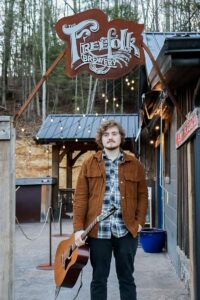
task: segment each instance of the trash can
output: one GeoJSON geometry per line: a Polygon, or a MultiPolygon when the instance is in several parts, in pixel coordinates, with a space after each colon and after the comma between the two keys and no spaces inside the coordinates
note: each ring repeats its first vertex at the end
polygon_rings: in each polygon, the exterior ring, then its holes
{"type": "Polygon", "coordinates": [[[34,178],[22,178],[16,179],[16,216],[19,222],[44,222],[48,211],[48,209],[51,205],[52,201],[52,187],[56,182],[57,178],[50,177],[46,177],[34,178]]]}
{"type": "Polygon", "coordinates": [[[152,253],[158,253],[163,251],[166,247],[166,231],[162,229],[158,228],[143,228],[140,233],[140,242],[142,247],[145,252],[152,253]]]}

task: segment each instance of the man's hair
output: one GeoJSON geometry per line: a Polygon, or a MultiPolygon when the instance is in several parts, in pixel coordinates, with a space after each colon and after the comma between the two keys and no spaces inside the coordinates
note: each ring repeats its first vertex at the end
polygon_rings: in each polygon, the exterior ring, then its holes
{"type": "Polygon", "coordinates": [[[107,121],[103,121],[100,126],[97,130],[96,135],[96,142],[100,148],[103,148],[102,139],[102,137],[105,131],[109,128],[113,127],[117,127],[121,136],[121,145],[123,145],[125,141],[125,133],[123,127],[119,123],[114,120],[105,120],[107,121]]]}

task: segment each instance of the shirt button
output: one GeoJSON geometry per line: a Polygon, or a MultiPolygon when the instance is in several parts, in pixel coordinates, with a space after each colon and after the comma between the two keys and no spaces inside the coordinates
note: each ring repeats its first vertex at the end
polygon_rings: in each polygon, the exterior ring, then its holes
{"type": "Polygon", "coordinates": [[[122,184],[123,184],[123,181],[119,182],[122,184]]]}
{"type": "Polygon", "coordinates": [[[122,196],[122,200],[123,199],[126,197],[122,196]]]}

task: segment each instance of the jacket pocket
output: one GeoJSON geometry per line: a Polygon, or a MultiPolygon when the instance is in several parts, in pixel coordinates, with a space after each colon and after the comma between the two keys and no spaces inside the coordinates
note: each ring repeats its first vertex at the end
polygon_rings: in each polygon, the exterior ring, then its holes
{"type": "MultiPolygon", "coordinates": [[[[133,200],[134,202],[137,200],[137,194],[138,180],[135,176],[135,175],[131,173],[127,173],[124,175],[125,181],[125,195],[126,199],[132,202],[133,200]]],[[[133,206],[135,206],[135,203],[134,204],[133,206]]]]}
{"type": "Polygon", "coordinates": [[[98,195],[101,192],[100,189],[102,186],[103,177],[100,172],[95,174],[93,173],[95,172],[89,172],[87,175],[88,182],[89,188],[89,192],[90,196],[94,195],[98,195]]]}

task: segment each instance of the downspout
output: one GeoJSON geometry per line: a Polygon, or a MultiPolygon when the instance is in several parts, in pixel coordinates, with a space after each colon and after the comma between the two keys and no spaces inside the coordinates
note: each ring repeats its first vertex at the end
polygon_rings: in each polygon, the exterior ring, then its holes
{"type": "Polygon", "coordinates": [[[165,98],[164,98],[161,103],[161,107],[160,122],[160,171],[159,184],[161,188],[162,192],[162,211],[163,215],[162,220],[162,227],[164,230],[165,226],[165,209],[164,196],[164,192],[166,192],[167,201],[168,203],[168,192],[166,188],[164,186],[163,182],[164,182],[163,178],[164,178],[163,153],[163,125],[162,116],[163,108],[162,110],[163,104],[163,103],[165,100],[165,98]]]}

